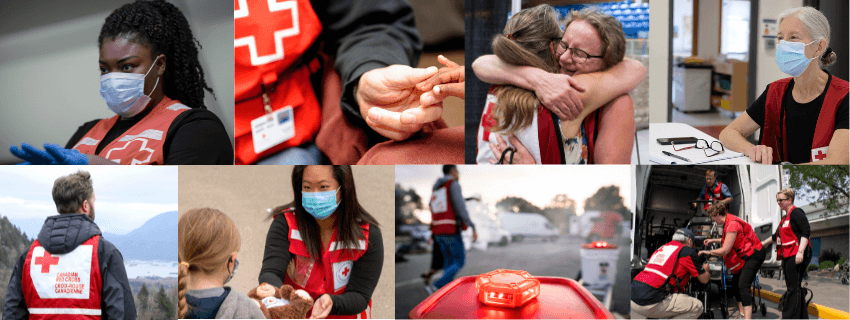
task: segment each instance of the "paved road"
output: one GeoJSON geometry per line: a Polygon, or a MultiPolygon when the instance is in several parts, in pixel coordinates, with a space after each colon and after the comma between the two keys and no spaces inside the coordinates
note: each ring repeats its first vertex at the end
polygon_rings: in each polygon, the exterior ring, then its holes
{"type": "MultiPolygon", "coordinates": [[[[505,247],[491,247],[485,252],[475,250],[468,252],[466,266],[459,272],[458,276],[476,275],[500,268],[526,270],[532,275],[564,277],[575,279],[580,269],[580,255],[579,250],[582,240],[564,237],[554,242],[543,242],[529,239],[519,243],[512,243],[505,247]]],[[[430,268],[431,257],[430,253],[407,255],[408,262],[396,262],[396,298],[395,315],[396,319],[407,318],[410,311],[428,296],[420,276],[430,268]]],[[[617,281],[612,299],[612,313],[629,314],[629,298],[628,281],[617,281]]],[[[629,278],[628,261],[628,239],[619,242],[620,253],[617,265],[617,279],[621,280],[629,278]]],[[[440,273],[431,280],[436,282],[440,273]]]]}

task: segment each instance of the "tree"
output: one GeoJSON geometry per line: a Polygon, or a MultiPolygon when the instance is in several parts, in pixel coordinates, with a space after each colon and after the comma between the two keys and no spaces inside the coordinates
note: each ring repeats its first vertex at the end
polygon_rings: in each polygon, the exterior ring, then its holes
{"type": "Polygon", "coordinates": [[[156,305],[157,313],[161,319],[170,319],[176,317],[175,309],[170,297],[166,293],[164,287],[160,284],[160,289],[156,296],[156,305]]]}
{"type": "Polygon", "coordinates": [[[619,186],[610,185],[610,186],[602,187],[593,195],[586,200],[584,206],[584,210],[585,212],[593,210],[604,211],[611,211],[620,213],[625,220],[631,220],[630,212],[624,203],[624,199],[620,194],[619,186]]]}
{"type": "Polygon", "coordinates": [[[568,232],[568,226],[569,217],[576,214],[576,202],[565,194],[558,194],[551,200],[550,204],[543,209],[543,213],[553,224],[564,232],[568,232]]]}
{"type": "Polygon", "coordinates": [[[142,287],[137,295],[139,300],[139,309],[140,313],[148,308],[148,304],[149,292],[146,286],[147,285],[143,283],[142,287]]]}
{"type": "Polygon", "coordinates": [[[536,213],[543,213],[543,210],[536,206],[532,204],[523,198],[510,196],[504,198],[500,200],[496,203],[496,208],[509,212],[536,213]]]}
{"type": "Polygon", "coordinates": [[[842,205],[846,205],[850,196],[850,166],[842,165],[804,166],[787,165],[783,167],[789,169],[790,175],[789,187],[795,190],[797,199],[804,199],[812,203],[817,202],[826,207],[827,211],[831,213],[839,213],[842,208],[842,205]]]}

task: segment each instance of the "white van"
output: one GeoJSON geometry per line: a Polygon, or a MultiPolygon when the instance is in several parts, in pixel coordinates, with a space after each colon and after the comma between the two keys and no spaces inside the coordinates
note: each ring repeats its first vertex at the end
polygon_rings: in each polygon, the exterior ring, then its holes
{"type": "Polygon", "coordinates": [[[514,243],[521,241],[525,238],[540,238],[544,240],[556,240],[559,235],[559,231],[546,217],[541,214],[533,213],[524,213],[502,212],[500,216],[502,226],[512,234],[514,243]]]}
{"type": "MultiPolygon", "coordinates": [[[[697,199],[705,184],[705,172],[710,169],[717,173],[717,180],[729,187],[733,200],[729,205],[729,213],[738,216],[751,225],[759,239],[763,240],[769,237],[775,232],[780,220],[780,210],[774,196],[784,187],[781,177],[781,166],[765,165],[692,166],[674,165],[635,166],[636,203],[633,215],[632,235],[633,243],[631,263],[632,277],[644,268],[647,259],[660,246],[670,241],[675,230],[689,225],[707,224],[705,231],[711,227],[711,220],[706,216],[695,217],[695,213],[702,211],[700,204],[696,209],[691,209],[691,201],[697,199]]],[[[776,251],[771,244],[762,269],[778,269],[780,265],[776,258],[776,251]]],[[[697,248],[701,248],[705,235],[697,234],[697,248]]]]}
{"type": "MultiPolygon", "coordinates": [[[[485,241],[489,244],[493,244],[501,246],[505,246],[509,244],[512,237],[511,233],[502,227],[501,222],[496,214],[490,210],[486,203],[480,201],[480,194],[474,194],[473,196],[465,199],[466,207],[468,213],[478,232],[479,241],[485,241]]],[[[471,241],[471,231],[469,236],[471,241]]]]}

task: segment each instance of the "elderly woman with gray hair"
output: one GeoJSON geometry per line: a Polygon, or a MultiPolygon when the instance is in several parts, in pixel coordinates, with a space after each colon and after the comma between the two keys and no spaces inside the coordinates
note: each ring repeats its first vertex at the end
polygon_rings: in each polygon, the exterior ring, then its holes
{"type": "Polygon", "coordinates": [[[776,48],[775,59],[780,70],[791,76],[771,83],[758,99],[742,114],[721,132],[720,140],[729,149],[742,153],[754,161],[766,164],[786,162],[794,163],[845,164],[849,163],[848,146],[850,139],[850,117],[848,113],[848,81],[837,78],[822,69],[834,63],[837,55],[829,46],[830,30],[826,17],[816,9],[810,7],[789,8],[779,15],[779,30],[777,36],[779,43],[776,48]],[[745,139],[757,130],[761,129],[758,145],[754,145],[745,139]]]}

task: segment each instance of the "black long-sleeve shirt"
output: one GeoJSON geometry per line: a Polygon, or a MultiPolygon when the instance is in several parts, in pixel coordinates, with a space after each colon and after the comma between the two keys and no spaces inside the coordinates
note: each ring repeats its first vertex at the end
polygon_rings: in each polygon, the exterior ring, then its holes
{"type": "MultiPolygon", "coordinates": [[[[349,281],[343,293],[339,295],[329,294],[333,303],[331,314],[336,315],[351,315],[359,313],[366,309],[380,277],[384,258],[381,230],[375,225],[370,224],[367,249],[364,255],[354,262],[349,281]]],[[[280,214],[271,224],[267,237],[262,266],[258,279],[258,283],[267,283],[277,287],[282,286],[292,255],[289,251],[289,227],[284,216],[280,214]]]]}
{"type": "MultiPolygon", "coordinates": [[[[810,238],[810,225],[808,220],[803,210],[799,208],[795,208],[790,214],[790,225],[792,229],[797,237],[798,244],[800,243],[801,237],[810,238]]],[[[777,243],[777,233],[772,234],[773,243],[777,243]]]]}
{"type": "Polygon", "coordinates": [[[407,1],[395,0],[376,1],[354,0],[312,0],[311,4],[323,26],[321,37],[325,42],[325,51],[335,56],[335,68],[341,76],[343,87],[343,92],[340,104],[344,115],[351,124],[364,130],[367,134],[370,146],[387,139],[370,128],[365,122],[360,113],[359,107],[354,97],[354,88],[362,75],[368,71],[397,64],[415,66],[423,49],[423,43],[415,24],[415,17],[412,7],[407,1]]]}

